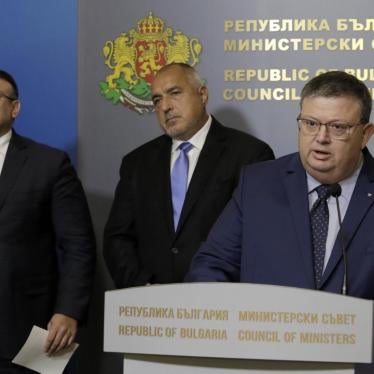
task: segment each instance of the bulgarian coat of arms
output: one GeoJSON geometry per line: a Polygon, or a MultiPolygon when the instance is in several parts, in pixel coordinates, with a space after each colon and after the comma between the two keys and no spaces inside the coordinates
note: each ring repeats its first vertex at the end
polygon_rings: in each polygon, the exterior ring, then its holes
{"type": "Polygon", "coordinates": [[[190,38],[180,31],[175,32],[170,28],[165,28],[164,21],[150,12],[147,18],[141,19],[137,25],[137,30],[133,29],[127,32],[122,33],[113,41],[106,41],[103,50],[106,66],[113,71],[103,81],[99,82],[101,94],[115,105],[119,103],[141,114],[154,111],[150,87],[156,72],[164,65],[175,62],[187,63],[194,67],[199,61],[199,56],[203,47],[197,38],[190,38]]]}

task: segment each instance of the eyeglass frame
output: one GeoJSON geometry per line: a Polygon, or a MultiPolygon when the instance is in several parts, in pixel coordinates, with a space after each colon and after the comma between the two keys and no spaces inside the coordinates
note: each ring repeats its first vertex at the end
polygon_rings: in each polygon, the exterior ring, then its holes
{"type": "Polygon", "coordinates": [[[312,133],[306,135],[314,136],[318,134],[320,130],[321,126],[326,126],[326,130],[327,129],[329,134],[332,138],[340,140],[349,138],[349,137],[352,133],[352,129],[353,129],[359,126],[363,126],[366,124],[364,123],[351,124],[343,122],[342,120],[340,124],[337,120],[330,121],[325,123],[323,123],[318,120],[310,118],[303,118],[299,115],[296,119],[298,126],[298,127],[301,132],[302,124],[300,121],[310,121],[315,122],[318,127],[316,132],[312,134],[312,133]],[[345,131],[345,133],[341,136],[335,136],[330,132],[331,126],[333,123],[344,125],[345,131]]]}
{"type": "Polygon", "coordinates": [[[3,97],[9,100],[10,101],[14,101],[19,100],[15,97],[12,97],[1,92],[0,93],[0,99],[3,97]]]}

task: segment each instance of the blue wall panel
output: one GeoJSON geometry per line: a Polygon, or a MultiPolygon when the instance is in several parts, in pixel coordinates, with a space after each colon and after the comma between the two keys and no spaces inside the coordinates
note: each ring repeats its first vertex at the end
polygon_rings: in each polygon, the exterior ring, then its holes
{"type": "Polygon", "coordinates": [[[73,161],[76,162],[77,124],[77,0],[0,0],[1,7],[0,18],[1,31],[0,36],[0,68],[8,71],[14,76],[19,86],[22,105],[21,113],[16,121],[15,128],[20,134],[31,137],[36,140],[68,151],[73,161]]]}

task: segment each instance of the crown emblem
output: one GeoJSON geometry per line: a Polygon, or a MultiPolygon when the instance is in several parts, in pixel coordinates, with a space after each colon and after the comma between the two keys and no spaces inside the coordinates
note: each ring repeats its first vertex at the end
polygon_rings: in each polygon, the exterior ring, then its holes
{"type": "Polygon", "coordinates": [[[162,32],[164,28],[164,22],[159,18],[153,16],[153,12],[150,12],[148,17],[146,18],[141,19],[138,23],[138,30],[140,34],[157,34],[162,33],[162,32]]]}
{"type": "Polygon", "coordinates": [[[137,23],[137,27],[122,33],[115,39],[106,41],[102,51],[105,59],[104,63],[112,71],[103,81],[99,82],[101,94],[108,100],[114,104],[120,103],[129,108],[141,114],[154,111],[150,87],[156,73],[162,66],[174,62],[181,62],[195,66],[198,62],[203,47],[198,39],[189,37],[180,31],[175,31],[169,27],[165,27],[165,21],[157,17],[150,11],[147,17],[140,19],[137,23]]]}

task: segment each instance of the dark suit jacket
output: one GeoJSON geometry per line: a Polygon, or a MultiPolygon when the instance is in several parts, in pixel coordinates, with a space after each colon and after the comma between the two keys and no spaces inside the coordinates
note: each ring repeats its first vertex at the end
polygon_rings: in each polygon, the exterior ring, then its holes
{"type": "MultiPolygon", "coordinates": [[[[248,167],[243,171],[238,188],[235,192],[233,198],[227,206],[210,233],[208,238],[194,258],[190,271],[186,278],[187,281],[236,281],[291,286],[312,289],[316,288],[314,280],[309,208],[306,174],[297,153],[274,161],[248,167]]],[[[365,150],[365,161],[343,222],[343,229],[347,244],[348,272],[348,293],[353,296],[370,299],[374,297],[374,161],[369,153],[365,150]]],[[[337,293],[341,292],[344,272],[343,267],[341,242],[337,239],[324,274],[320,289],[337,293]]]]}
{"type": "MultiPolygon", "coordinates": [[[[312,250],[306,174],[297,153],[274,161],[248,167],[243,170],[238,189],[209,234],[207,241],[203,244],[193,260],[185,281],[235,281],[290,286],[312,289],[316,288],[314,280],[312,250]]],[[[374,160],[365,148],[364,152],[365,160],[343,222],[343,229],[347,244],[348,295],[374,300],[374,160]]],[[[324,273],[320,290],[341,293],[344,272],[341,243],[337,240],[324,273]]],[[[374,373],[374,365],[356,365],[355,373],[374,373]]]]}
{"type": "Polygon", "coordinates": [[[207,234],[210,228],[230,197],[239,177],[240,169],[243,164],[274,158],[272,151],[266,144],[251,136],[236,130],[223,127],[214,119],[191,179],[176,234],[173,227],[170,179],[170,161],[172,141],[168,136],[163,135],[144,145],[124,157],[120,172],[120,179],[104,234],[104,256],[113,280],[118,288],[155,283],[170,283],[182,281],[188,268],[192,257],[207,234]]]}
{"type": "Polygon", "coordinates": [[[54,313],[61,313],[82,321],[85,316],[92,284],[95,248],[90,216],[82,187],[66,154],[61,151],[36,143],[13,132],[0,178],[0,358],[11,359],[21,347],[34,324],[44,328],[54,313]]]}

